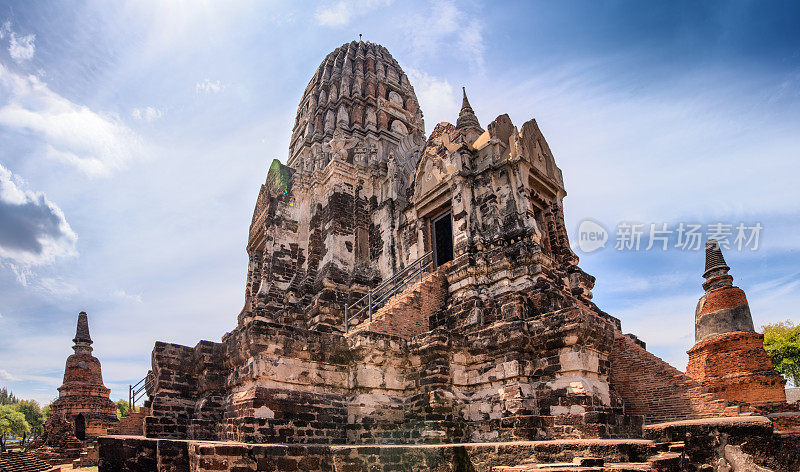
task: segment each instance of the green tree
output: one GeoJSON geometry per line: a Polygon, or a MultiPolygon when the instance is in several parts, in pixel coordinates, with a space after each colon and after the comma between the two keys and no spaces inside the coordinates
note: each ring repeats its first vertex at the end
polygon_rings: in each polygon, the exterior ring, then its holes
{"type": "Polygon", "coordinates": [[[796,325],[790,321],[786,321],[781,323],[769,324],[762,327],[762,332],[764,335],[764,347],[771,358],[775,369],[789,379],[794,386],[800,386],[800,324],[796,325]]]}
{"type": "Polygon", "coordinates": [[[25,419],[25,416],[10,405],[0,405],[0,451],[5,452],[6,450],[6,439],[8,435],[22,436],[30,431],[30,427],[25,419]]]}
{"type": "Polygon", "coordinates": [[[42,407],[41,412],[42,410],[43,420],[45,424],[51,416],[51,410],[52,400],[51,403],[42,407]]]}
{"type": "Polygon", "coordinates": [[[30,428],[30,435],[23,433],[22,442],[23,447],[27,447],[27,440],[32,440],[39,436],[43,432],[45,419],[39,404],[34,400],[23,400],[14,405],[14,408],[21,413],[22,413],[30,428]]]}
{"type": "Polygon", "coordinates": [[[128,401],[120,399],[115,403],[117,410],[117,417],[120,418],[124,417],[128,415],[130,409],[128,401]]]}
{"type": "Polygon", "coordinates": [[[0,390],[0,405],[9,405],[17,403],[19,399],[13,395],[13,392],[9,392],[5,387],[0,390]]]}

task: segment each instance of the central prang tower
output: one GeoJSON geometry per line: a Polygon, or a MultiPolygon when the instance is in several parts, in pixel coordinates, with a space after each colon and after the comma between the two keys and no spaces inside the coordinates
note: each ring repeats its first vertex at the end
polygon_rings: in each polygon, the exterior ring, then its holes
{"type": "Polygon", "coordinates": [[[620,322],[591,303],[594,278],[581,270],[569,244],[563,216],[564,181],[546,139],[533,118],[518,128],[503,114],[483,128],[464,91],[456,124],[438,123],[426,141],[421,109],[406,75],[384,47],[367,42],[351,42],[330,53],[315,72],[300,101],[286,165],[274,160],[258,195],[247,244],[249,260],[244,306],[238,317],[238,326],[216,343],[203,341],[193,348],[157,342],[153,355],[152,413],[145,421],[146,436],[158,438],[228,440],[252,443],[360,444],[483,441],[632,435],[640,431],[642,418],[626,414],[608,378],[611,353],[620,322]]]}
{"type": "Polygon", "coordinates": [[[304,325],[333,325],[352,287],[363,292],[398,270],[395,222],[407,201],[407,192],[424,140],[424,123],[414,90],[397,61],[380,45],[362,41],[345,44],[327,55],[306,88],[299,106],[293,129],[287,166],[274,160],[259,194],[251,225],[247,249],[249,260],[245,305],[239,323],[256,317],[304,325]]]}

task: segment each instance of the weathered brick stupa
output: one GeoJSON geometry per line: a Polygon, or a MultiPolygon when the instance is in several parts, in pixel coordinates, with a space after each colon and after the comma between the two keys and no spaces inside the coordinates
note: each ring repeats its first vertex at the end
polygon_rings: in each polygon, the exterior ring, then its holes
{"type": "Polygon", "coordinates": [[[706,262],[703,286],[705,293],[698,302],[695,317],[695,345],[688,351],[689,357],[687,375],[697,380],[713,393],[731,402],[744,402],[756,405],[775,402],[786,403],[785,386],[786,380],[773,369],[772,363],[763,346],[763,335],[755,331],[748,303],[744,291],[733,285],[733,279],[716,240],[709,240],[706,246],[706,262]]]}
{"type": "MultiPolygon", "coordinates": [[[[203,340],[193,347],[157,342],[152,354],[150,413],[145,419],[143,438],[111,437],[100,440],[100,470],[219,470],[488,470],[493,465],[512,465],[541,444],[520,441],[561,439],[573,442],[541,443],[551,456],[530,458],[571,460],[596,446],[617,461],[640,461],[658,451],[656,443],[639,439],[615,442],[607,438],[641,438],[644,424],[736,415],[739,411],[651,353],[634,336],[621,333],[620,322],[592,303],[594,278],[580,269],[565,230],[562,202],[566,194],[561,172],[535,119],[518,128],[503,114],[483,128],[465,94],[456,124],[439,123],[426,141],[421,109],[407,76],[384,47],[361,41],[345,44],[326,56],[303,93],[293,129],[287,165],[274,160],[259,192],[249,232],[247,284],[237,326],[217,343],[203,340]]],[[[760,417],[759,434],[772,429],[769,419],[760,417]]]]}
{"type": "Polygon", "coordinates": [[[62,456],[66,458],[77,458],[82,450],[98,437],[111,433],[118,422],[116,414],[116,407],[109,397],[110,390],[103,385],[100,361],[92,353],[92,340],[89,333],[88,318],[86,312],[81,312],[78,317],[73,349],[74,353],[67,358],[62,386],[58,388],[59,396],[51,405],[51,415],[45,426],[43,433],[34,445],[35,448],[44,448],[41,452],[51,456],[62,456]]]}

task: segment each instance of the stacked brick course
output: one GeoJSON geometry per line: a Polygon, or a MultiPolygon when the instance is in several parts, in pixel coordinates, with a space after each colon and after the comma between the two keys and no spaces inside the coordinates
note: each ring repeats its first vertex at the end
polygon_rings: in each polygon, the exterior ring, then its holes
{"type": "Polygon", "coordinates": [[[113,434],[118,435],[144,435],[144,418],[150,415],[149,407],[143,406],[136,411],[130,411],[128,415],[121,418],[118,424],[113,429],[113,434]]]}
{"type": "Polygon", "coordinates": [[[611,358],[611,378],[612,386],[622,399],[627,414],[643,415],[646,424],[692,419],[724,416],[738,413],[738,408],[732,407],[725,401],[715,396],[693,379],[647,351],[639,344],[627,336],[619,334],[615,340],[611,358]]]}
{"type": "Polygon", "coordinates": [[[686,374],[699,381],[710,391],[720,397],[733,401],[754,404],[769,402],[778,402],[785,403],[784,379],[774,370],[772,363],[763,346],[763,334],[752,332],[736,331],[711,337],[694,345],[688,352],[690,359],[686,374]]]}

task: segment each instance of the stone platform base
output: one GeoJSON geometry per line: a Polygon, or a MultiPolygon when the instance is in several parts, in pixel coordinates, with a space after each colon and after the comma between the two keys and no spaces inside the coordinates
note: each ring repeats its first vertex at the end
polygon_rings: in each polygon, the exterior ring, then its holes
{"type": "Polygon", "coordinates": [[[712,464],[715,470],[770,471],[800,471],[800,434],[776,433],[773,421],[765,416],[741,416],[737,417],[713,418],[671,422],[645,426],[645,437],[657,442],[682,442],[684,446],[684,453],[690,464],[712,464]]]}
{"type": "Polygon", "coordinates": [[[681,421],[647,426],[644,439],[596,439],[417,445],[306,445],[254,444],[208,441],[156,439],[133,436],[108,436],[100,438],[99,472],[204,472],[219,471],[242,472],[271,471],[347,472],[431,471],[466,472],[488,472],[546,470],[551,464],[562,470],[658,470],[716,470],[721,460],[732,466],[739,464],[757,464],[769,471],[800,471],[800,435],[774,434],[771,420],[758,416],[681,421]],[[592,462],[603,465],[591,468],[592,462]],[[576,464],[568,469],[565,464],[576,464]]]}
{"type": "Polygon", "coordinates": [[[368,472],[411,471],[492,471],[495,467],[516,465],[534,458],[538,461],[551,462],[572,461],[575,457],[595,456],[618,462],[642,461],[650,454],[654,442],[646,440],[568,440],[422,445],[381,445],[377,446],[252,444],[225,442],[154,439],[130,436],[108,436],[100,439],[100,472],[196,472],[225,471],[240,472],[261,471],[368,472]]]}

